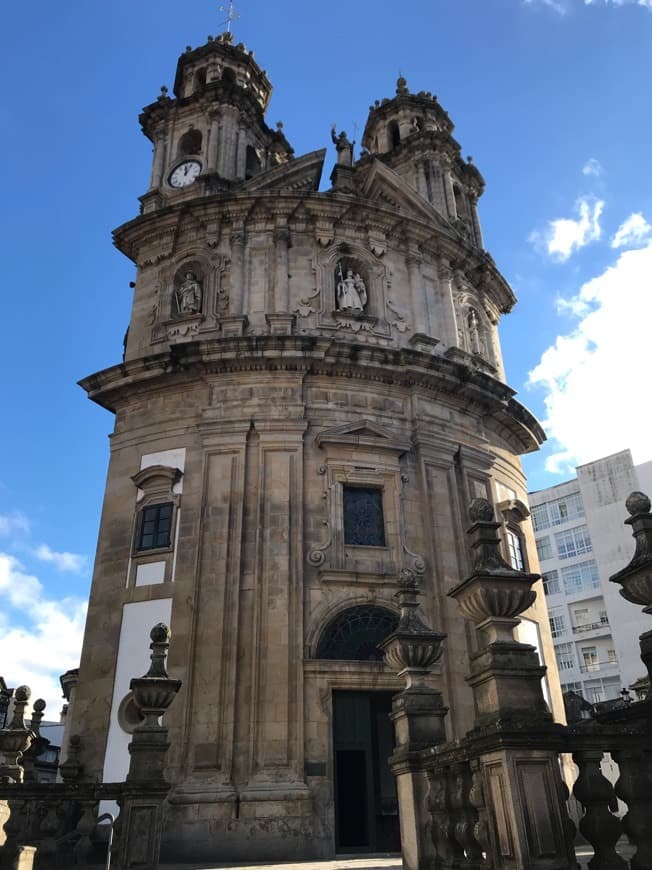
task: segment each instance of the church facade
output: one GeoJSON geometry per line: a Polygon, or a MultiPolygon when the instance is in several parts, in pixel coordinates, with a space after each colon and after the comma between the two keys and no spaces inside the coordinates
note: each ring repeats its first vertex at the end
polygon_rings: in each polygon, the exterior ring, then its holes
{"type": "MultiPolygon", "coordinates": [[[[477,204],[485,183],[473,163],[462,159],[448,114],[430,93],[412,93],[401,77],[394,96],[371,107],[358,160],[345,133],[332,130],[335,163],[330,190],[319,191],[326,150],[295,157],[281,126],[271,129],[264,118],[272,87],[251,53],[228,33],[180,56],[172,97],[165,91],[141,114],[142,129],[155,146],[151,182],[138,216],[115,231],[115,244],[138,268],[123,362],[82,381],[89,397],[116,414],[110,462],[78,684],[68,713],[69,733],[82,733],[84,775],[109,781],[125,779],[131,730],[140,718],[128,682],[146,667],[149,628],[160,620],[172,626],[169,672],[183,687],[166,717],[171,743],[163,860],[196,861],[312,858],[400,849],[395,792],[386,760],[392,749],[391,698],[403,684],[385,665],[377,646],[397,625],[396,583],[405,572],[419,579],[425,620],[448,637],[433,679],[449,705],[448,736],[462,736],[473,724],[473,698],[465,680],[475,637],[447,592],[470,572],[465,536],[471,499],[489,498],[503,524],[504,554],[515,567],[536,568],[520,455],[536,449],[545,436],[505,382],[497,326],[516,299],[483,246],[477,204]]],[[[521,629],[557,674],[541,590],[521,629]]],[[[560,711],[559,691],[550,679],[549,700],[560,711]]]]}

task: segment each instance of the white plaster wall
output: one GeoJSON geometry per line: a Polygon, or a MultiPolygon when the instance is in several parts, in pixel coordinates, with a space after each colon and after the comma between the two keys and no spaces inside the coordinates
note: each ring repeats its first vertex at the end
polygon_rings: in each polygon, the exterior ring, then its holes
{"type": "MultiPolygon", "coordinates": [[[[185,448],[179,448],[142,455],[140,470],[157,465],[173,468],[177,468],[184,472],[185,470],[185,464],[186,452],[185,448]]],[[[183,490],[183,475],[180,480],[174,485],[173,492],[176,494],[181,494],[183,490]]]]}
{"type": "Polygon", "coordinates": [[[157,585],[164,582],[166,561],[157,561],[138,565],[136,571],[136,577],[135,586],[157,585]]]}
{"type": "MultiPolygon", "coordinates": [[[[542,647],[538,623],[534,621],[520,617],[521,621],[515,630],[515,636],[517,641],[535,647],[541,664],[546,664],[543,657],[542,647]]],[[[545,699],[549,707],[551,706],[551,701],[547,675],[542,680],[542,688],[545,699]]]]}
{"type": "Polygon", "coordinates": [[[122,620],[109,728],[103,773],[103,782],[121,782],[125,780],[129,765],[128,747],[131,737],[119,725],[117,715],[118,710],[123,699],[128,692],[131,679],[145,674],[149,668],[150,654],[149,647],[150,643],[149,634],[152,627],[161,621],[170,626],[172,602],[170,598],[124,604],[122,620]]]}

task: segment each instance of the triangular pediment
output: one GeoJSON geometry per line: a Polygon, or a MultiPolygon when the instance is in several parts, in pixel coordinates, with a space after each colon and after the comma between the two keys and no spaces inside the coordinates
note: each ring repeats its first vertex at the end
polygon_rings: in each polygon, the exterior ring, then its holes
{"type": "Polygon", "coordinates": [[[319,447],[329,444],[336,444],[363,447],[376,450],[386,450],[402,454],[410,450],[411,446],[409,439],[399,436],[394,432],[372,421],[362,420],[354,423],[345,424],[323,430],[316,435],[316,441],[319,447]]]}
{"type": "Polygon", "coordinates": [[[241,190],[254,192],[270,190],[297,191],[318,191],[327,149],[320,149],[265,171],[248,180],[242,185],[241,190]]]}
{"type": "Polygon", "coordinates": [[[374,158],[369,167],[365,169],[361,180],[360,193],[367,198],[398,212],[403,217],[410,217],[436,226],[438,230],[454,239],[460,236],[449,222],[399,175],[379,160],[374,158]]]}

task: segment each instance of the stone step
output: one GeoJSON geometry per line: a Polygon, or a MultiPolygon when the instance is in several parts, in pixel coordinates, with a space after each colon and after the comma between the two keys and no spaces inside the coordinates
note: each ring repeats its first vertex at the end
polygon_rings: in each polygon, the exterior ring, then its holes
{"type": "Polygon", "coordinates": [[[161,870],[402,870],[402,862],[400,856],[388,856],[342,857],[326,860],[291,863],[260,863],[247,865],[231,863],[207,864],[160,864],[161,870]]]}

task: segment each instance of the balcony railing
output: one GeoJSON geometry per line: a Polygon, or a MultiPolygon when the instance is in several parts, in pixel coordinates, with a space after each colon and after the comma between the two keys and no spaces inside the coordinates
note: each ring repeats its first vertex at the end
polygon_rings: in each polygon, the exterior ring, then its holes
{"type": "Polygon", "coordinates": [[[607,627],[609,627],[609,619],[602,619],[598,622],[596,622],[573,626],[572,630],[574,634],[579,634],[607,627]]]}

